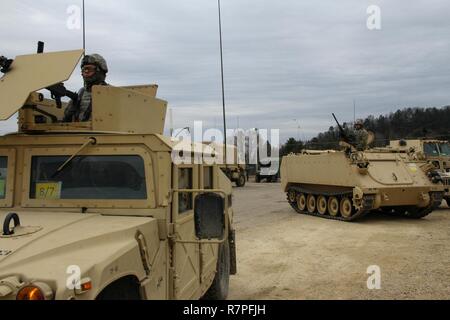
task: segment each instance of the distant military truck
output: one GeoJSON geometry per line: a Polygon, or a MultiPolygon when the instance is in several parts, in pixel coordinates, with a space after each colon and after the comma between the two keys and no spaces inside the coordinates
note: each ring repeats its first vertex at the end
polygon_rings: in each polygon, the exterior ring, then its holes
{"type": "Polygon", "coordinates": [[[259,133],[257,130],[258,135],[257,136],[258,145],[257,152],[257,158],[256,167],[255,182],[258,183],[265,181],[269,183],[272,182],[278,182],[280,174],[280,157],[273,155],[275,150],[271,146],[270,142],[265,139],[259,133]],[[266,149],[261,151],[261,147],[265,145],[266,149]]]}
{"type": "Polygon", "coordinates": [[[269,157],[264,163],[260,162],[256,165],[256,171],[255,182],[258,183],[265,181],[269,183],[272,182],[278,182],[280,174],[280,169],[279,171],[280,166],[280,162],[279,158],[273,158],[269,157]]]}
{"type": "Polygon", "coordinates": [[[0,217],[3,228],[0,233],[0,300],[135,299],[196,299],[201,298],[226,299],[228,291],[229,275],[237,273],[231,183],[216,165],[177,165],[170,161],[175,142],[162,135],[167,102],[156,98],[157,85],[149,85],[129,87],[95,86],[92,91],[92,120],[85,122],[63,123],[59,121],[62,117],[65,104],[58,110],[55,101],[47,99],[38,91],[68,79],[83,54],[82,50],[18,56],[0,80],[0,120],[8,119],[19,109],[19,129],[17,133],[0,137],[0,217]]]}
{"type": "Polygon", "coordinates": [[[402,150],[410,153],[414,153],[418,159],[426,160],[436,168],[440,174],[443,182],[446,187],[446,192],[444,196],[448,206],[450,206],[450,143],[447,141],[427,139],[413,139],[407,140],[401,139],[403,140],[396,140],[390,141],[390,148],[402,150]]]}
{"type": "MultiPolygon", "coordinates": [[[[225,156],[223,148],[223,144],[212,142],[203,142],[204,144],[209,146],[215,151],[214,155],[217,160],[221,159],[219,166],[222,171],[223,171],[230,181],[235,183],[237,187],[244,187],[246,183],[247,179],[247,171],[245,163],[240,163],[238,155],[238,151],[236,146],[232,145],[227,145],[227,157],[232,158],[233,159],[232,163],[225,164],[225,156]],[[228,154],[231,152],[232,156],[228,154]]],[[[245,162],[245,159],[242,161],[245,162]]]]}
{"type": "Polygon", "coordinates": [[[244,165],[234,164],[236,165],[220,165],[221,170],[223,171],[226,176],[230,179],[230,181],[234,182],[237,187],[244,187],[246,183],[247,179],[246,166],[244,165]]]}

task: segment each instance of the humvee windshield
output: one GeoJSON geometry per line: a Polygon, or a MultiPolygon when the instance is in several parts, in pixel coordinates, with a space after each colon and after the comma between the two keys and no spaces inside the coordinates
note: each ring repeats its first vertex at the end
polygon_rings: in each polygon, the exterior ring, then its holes
{"type": "Polygon", "coordinates": [[[32,165],[30,189],[29,194],[31,199],[117,199],[121,200],[134,199],[146,199],[147,195],[145,177],[144,160],[139,156],[129,155],[121,155],[119,156],[77,156],[65,167],[59,173],[57,170],[64,162],[68,160],[69,156],[36,156],[32,157],[32,165]]]}
{"type": "Polygon", "coordinates": [[[424,146],[424,153],[428,156],[437,156],[439,155],[439,151],[438,151],[436,143],[425,143],[424,146]]]}
{"type": "Polygon", "coordinates": [[[5,199],[6,194],[7,172],[7,157],[3,156],[1,157],[0,158],[0,199],[5,199]]]}
{"type": "Polygon", "coordinates": [[[441,153],[441,155],[446,156],[450,156],[450,144],[448,143],[440,143],[439,145],[441,153]]]}

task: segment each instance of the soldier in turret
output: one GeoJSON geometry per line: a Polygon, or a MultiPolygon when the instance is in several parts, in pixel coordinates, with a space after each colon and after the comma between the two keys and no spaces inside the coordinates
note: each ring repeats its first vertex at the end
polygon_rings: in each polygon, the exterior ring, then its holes
{"type": "Polygon", "coordinates": [[[369,133],[364,127],[363,121],[359,119],[355,122],[354,126],[355,132],[355,145],[357,150],[359,151],[363,151],[368,148],[369,138],[369,133]]]}
{"type": "Polygon", "coordinates": [[[80,89],[76,99],[72,99],[65,111],[64,114],[63,122],[73,122],[71,121],[80,122],[88,121],[91,119],[92,111],[92,87],[95,85],[108,85],[105,81],[108,68],[106,61],[100,54],[93,54],[91,55],[86,55],[83,59],[81,65],[81,70],[84,82],[84,87],[80,89]]]}

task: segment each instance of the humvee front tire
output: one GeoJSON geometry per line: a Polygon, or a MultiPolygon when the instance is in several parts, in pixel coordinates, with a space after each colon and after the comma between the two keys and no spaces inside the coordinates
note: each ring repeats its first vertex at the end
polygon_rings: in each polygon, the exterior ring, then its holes
{"type": "Polygon", "coordinates": [[[109,285],[97,296],[96,300],[141,300],[139,289],[140,287],[137,279],[133,277],[125,277],[116,281],[109,285]]]}
{"type": "Polygon", "coordinates": [[[209,300],[226,300],[228,293],[229,288],[230,266],[230,249],[228,240],[219,246],[219,254],[217,264],[216,274],[212,283],[210,287],[206,293],[203,298],[209,300]]]}

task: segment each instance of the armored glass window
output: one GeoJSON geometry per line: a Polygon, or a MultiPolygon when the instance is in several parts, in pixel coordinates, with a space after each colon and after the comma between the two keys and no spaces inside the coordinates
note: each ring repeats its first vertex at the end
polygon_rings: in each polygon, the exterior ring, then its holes
{"type": "Polygon", "coordinates": [[[119,200],[140,199],[146,199],[147,197],[144,162],[140,156],[128,155],[123,155],[119,156],[77,156],[65,167],[58,174],[57,169],[70,157],[66,156],[36,156],[32,157],[32,168],[30,188],[30,199],[49,199],[53,200],[64,199],[115,199],[119,200]]]}
{"type": "Polygon", "coordinates": [[[211,166],[207,166],[209,167],[204,167],[203,170],[204,174],[203,175],[203,185],[204,189],[213,189],[213,167],[211,166]]]}
{"type": "Polygon", "coordinates": [[[437,156],[439,153],[437,147],[438,146],[434,143],[425,143],[424,146],[424,153],[429,156],[437,156]]]}
{"type": "Polygon", "coordinates": [[[8,158],[4,156],[1,156],[0,159],[0,199],[5,199],[6,195],[7,175],[7,170],[8,158]]]}
{"type": "Polygon", "coordinates": [[[441,155],[444,156],[450,156],[450,144],[448,143],[441,143],[439,144],[441,155]]]}
{"type": "MultiPolygon", "coordinates": [[[[178,189],[193,189],[193,168],[180,168],[178,172],[178,189]]],[[[178,203],[179,213],[183,213],[193,209],[192,193],[180,192],[178,195],[178,203]]]]}

